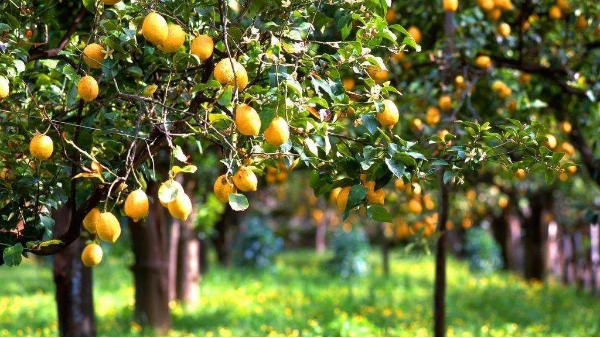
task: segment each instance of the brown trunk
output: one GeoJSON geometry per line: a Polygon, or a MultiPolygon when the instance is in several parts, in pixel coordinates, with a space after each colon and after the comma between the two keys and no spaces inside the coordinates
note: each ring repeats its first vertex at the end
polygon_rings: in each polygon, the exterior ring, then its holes
{"type": "Polygon", "coordinates": [[[530,209],[530,214],[528,218],[524,223],[525,235],[525,278],[532,280],[543,280],[545,276],[545,267],[546,265],[545,254],[547,234],[547,223],[544,219],[545,211],[550,208],[551,198],[551,192],[541,190],[529,197],[530,209]]]}
{"type": "Polygon", "coordinates": [[[180,230],[179,243],[177,253],[176,278],[176,299],[184,303],[193,303],[199,300],[199,283],[200,279],[199,264],[199,248],[200,244],[194,230],[194,226],[196,221],[196,201],[194,197],[196,183],[192,180],[188,180],[184,185],[184,189],[192,201],[193,210],[187,221],[180,223],[180,230]]]}
{"type": "Polygon", "coordinates": [[[508,269],[510,265],[510,254],[511,246],[509,242],[509,224],[508,220],[509,212],[511,206],[509,204],[502,212],[499,216],[494,216],[492,220],[492,231],[495,239],[499,244],[501,248],[501,252],[503,261],[503,268],[508,269]]]}
{"type": "Polygon", "coordinates": [[[321,222],[320,224],[317,224],[315,235],[315,245],[317,254],[320,254],[326,251],[326,231],[327,227],[325,222],[321,222]]]}
{"type": "Polygon", "coordinates": [[[390,261],[389,254],[390,248],[389,250],[390,243],[389,245],[389,240],[387,237],[383,236],[381,245],[382,253],[383,273],[384,275],[388,276],[390,272],[390,261]]]}
{"type": "Polygon", "coordinates": [[[217,256],[218,262],[223,266],[229,266],[231,262],[231,237],[228,230],[233,226],[236,226],[238,222],[238,217],[236,212],[228,205],[220,221],[215,226],[215,231],[216,233],[212,240],[217,256]]]}
{"type": "Polygon", "coordinates": [[[445,170],[441,170],[439,174],[439,183],[440,194],[438,212],[439,212],[438,229],[440,235],[437,242],[436,249],[435,271],[434,292],[434,334],[437,338],[446,336],[445,316],[446,275],[446,268],[447,238],[446,225],[448,220],[449,204],[449,190],[447,185],[443,181],[443,177],[445,170]]]}
{"type": "Polygon", "coordinates": [[[590,236],[591,246],[590,251],[591,261],[591,275],[592,291],[596,296],[600,295],[600,285],[598,276],[599,272],[600,258],[600,228],[598,224],[590,224],[590,236]]]}
{"type": "Polygon", "coordinates": [[[169,259],[168,264],[168,278],[169,288],[168,286],[169,294],[169,301],[177,299],[176,287],[177,289],[177,280],[178,254],[180,239],[181,225],[180,221],[171,217],[167,217],[170,224],[169,234],[168,255],[169,259]]]}
{"type": "Polygon", "coordinates": [[[202,237],[199,242],[199,265],[200,275],[204,275],[208,272],[209,268],[208,259],[208,248],[209,242],[203,237],[202,237]]]}
{"type": "MultiPolygon", "coordinates": [[[[146,224],[130,222],[131,234],[135,263],[132,268],[135,282],[135,317],[137,322],[145,328],[153,330],[160,335],[164,335],[169,328],[171,323],[169,304],[169,253],[168,249],[169,235],[167,224],[166,208],[162,207],[157,201],[151,205],[146,224]]],[[[148,186],[148,195],[156,196],[159,184],[151,181],[148,186]]]]}
{"type": "MultiPolygon", "coordinates": [[[[96,326],[94,314],[92,280],[92,269],[84,266],[81,261],[81,253],[85,245],[85,239],[79,238],[64,251],[54,256],[53,267],[53,274],[56,287],[56,300],[60,336],[96,336],[96,326]]],[[[65,206],[52,214],[55,221],[55,238],[67,230],[70,220],[70,206],[65,206]]]]}

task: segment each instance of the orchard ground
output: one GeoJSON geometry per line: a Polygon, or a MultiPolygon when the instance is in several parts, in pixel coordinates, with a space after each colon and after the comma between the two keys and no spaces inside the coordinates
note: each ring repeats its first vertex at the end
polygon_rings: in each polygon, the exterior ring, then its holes
{"type": "MultiPolygon", "coordinates": [[[[368,277],[345,280],[327,273],[322,267],[328,256],[305,252],[286,252],[278,258],[274,271],[261,272],[219,268],[213,265],[201,284],[201,300],[196,306],[186,308],[173,304],[173,329],[167,333],[173,336],[339,336],[432,336],[432,306],[433,257],[409,257],[394,251],[390,277],[381,275],[380,258],[377,252],[371,252],[371,271],[368,277]]],[[[451,260],[449,265],[448,308],[448,334],[454,336],[600,336],[600,324],[597,320],[600,302],[582,291],[553,284],[528,284],[514,274],[498,273],[485,277],[473,275],[465,263],[451,260]]],[[[17,270],[0,267],[0,336],[54,336],[58,334],[51,266],[28,260],[17,270]]],[[[94,270],[95,296],[99,336],[135,336],[146,333],[132,319],[134,292],[128,259],[116,254],[110,256],[94,270]]]]}

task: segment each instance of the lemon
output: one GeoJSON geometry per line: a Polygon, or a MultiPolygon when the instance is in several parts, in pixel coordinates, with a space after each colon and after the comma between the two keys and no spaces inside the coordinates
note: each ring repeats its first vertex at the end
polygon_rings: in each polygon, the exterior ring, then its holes
{"type": "Polygon", "coordinates": [[[452,106],[452,98],[448,95],[442,95],[439,99],[439,106],[442,111],[447,111],[451,110],[452,106]]]}
{"type": "Polygon", "coordinates": [[[411,199],[408,204],[408,208],[409,212],[413,213],[418,214],[422,213],[422,209],[423,209],[421,204],[418,200],[414,199],[411,199]]]}
{"type": "Polygon", "coordinates": [[[278,147],[285,143],[289,140],[290,134],[289,127],[287,121],[281,117],[275,117],[271,122],[268,128],[264,131],[264,136],[267,143],[275,147],[278,147]]]}
{"type": "Polygon", "coordinates": [[[166,53],[171,53],[175,52],[180,49],[183,45],[185,41],[186,35],[182,27],[176,24],[168,24],[168,34],[166,40],[157,46],[158,49],[166,53]]]}
{"type": "Polygon", "coordinates": [[[518,168],[514,173],[514,175],[517,179],[522,180],[526,177],[526,173],[524,169],[518,168]]]}
{"type": "Polygon", "coordinates": [[[388,79],[389,75],[388,71],[380,68],[380,67],[372,65],[371,65],[366,68],[366,70],[369,75],[375,82],[380,84],[384,82],[388,79]]]}
{"type": "Polygon", "coordinates": [[[441,118],[439,109],[436,107],[429,107],[427,110],[425,121],[430,126],[434,126],[438,124],[441,118]]]}
{"type": "Polygon", "coordinates": [[[475,63],[476,67],[483,69],[489,69],[491,66],[491,61],[490,57],[485,55],[481,55],[476,58],[475,63]]]}
{"type": "Polygon", "coordinates": [[[527,73],[521,73],[519,77],[519,82],[523,84],[528,84],[531,80],[531,74],[527,73]]]}
{"type": "Polygon", "coordinates": [[[88,75],[81,78],[81,79],[78,85],[78,94],[85,102],[90,102],[96,99],[99,93],[99,89],[97,81],[93,77],[88,75]]]}
{"type": "Polygon", "coordinates": [[[498,94],[500,98],[504,99],[512,95],[512,90],[510,87],[506,86],[504,86],[500,92],[498,94]]]}
{"type": "Polygon", "coordinates": [[[96,231],[98,236],[101,240],[113,243],[118,239],[121,233],[121,228],[118,220],[116,216],[109,212],[101,212],[96,221],[96,231]]]}
{"type": "Polygon", "coordinates": [[[557,144],[557,140],[555,136],[551,134],[546,134],[545,136],[546,140],[544,143],[548,148],[552,149],[556,148],[557,144]]]}
{"type": "Polygon", "coordinates": [[[240,104],[236,109],[235,114],[235,121],[237,129],[243,134],[247,136],[255,136],[259,134],[261,123],[260,117],[256,110],[248,105],[244,104],[240,104]]]}
{"type": "Polygon", "coordinates": [[[155,12],[150,12],[145,18],[142,25],[142,31],[144,38],[156,46],[160,45],[165,42],[168,36],[169,28],[167,23],[165,19],[159,14],[155,12]]]}
{"type": "Polygon", "coordinates": [[[392,8],[391,7],[387,10],[386,15],[386,20],[388,24],[389,24],[393,23],[396,19],[396,11],[392,8]]]}
{"type": "Polygon", "coordinates": [[[41,160],[46,160],[51,157],[54,148],[52,139],[49,136],[41,134],[36,134],[32,139],[30,143],[29,150],[30,148],[30,154],[34,157],[41,160]]]}
{"type": "Polygon", "coordinates": [[[466,89],[466,83],[464,77],[461,75],[459,75],[455,77],[455,81],[457,88],[462,90],[466,89]]]}
{"type": "Polygon", "coordinates": [[[377,184],[373,181],[369,181],[364,183],[364,185],[368,190],[366,197],[367,197],[367,201],[371,204],[379,204],[383,205],[385,201],[385,191],[382,189],[375,190],[375,185],[377,184]]]}
{"type": "Polygon", "coordinates": [[[168,204],[168,209],[171,216],[175,218],[183,221],[187,220],[192,211],[192,203],[189,197],[185,193],[179,192],[175,199],[168,204]]]}
{"type": "Polygon", "coordinates": [[[218,200],[226,204],[229,200],[229,193],[236,193],[236,189],[234,185],[228,181],[226,175],[222,175],[217,178],[214,184],[213,190],[218,200]]]}
{"type": "Polygon", "coordinates": [[[443,0],[443,8],[445,11],[452,12],[456,12],[458,8],[458,0],[443,0]]]}
{"type": "Polygon", "coordinates": [[[96,43],[93,43],[86,46],[83,51],[83,59],[86,64],[91,68],[96,69],[102,69],[102,62],[104,61],[106,54],[105,56],[104,50],[102,46],[96,43]]]}
{"type": "Polygon", "coordinates": [[[481,8],[483,11],[488,12],[492,10],[493,10],[495,5],[493,0],[477,0],[477,6],[481,8]]]}
{"type": "Polygon", "coordinates": [[[342,81],[343,86],[346,91],[351,91],[353,90],[355,86],[355,82],[354,78],[350,77],[345,77],[347,78],[343,78],[342,81]]]}
{"type": "Polygon", "coordinates": [[[148,198],[145,192],[141,189],[137,189],[129,194],[125,201],[124,209],[125,213],[128,217],[132,218],[134,222],[138,222],[141,219],[147,216],[149,211],[149,203],[148,198]]]}
{"type": "Polygon", "coordinates": [[[210,58],[213,52],[214,48],[214,44],[213,40],[210,36],[206,35],[199,35],[192,41],[191,46],[191,54],[198,56],[200,60],[204,61],[210,58]]]}
{"type": "Polygon", "coordinates": [[[495,22],[499,20],[502,15],[502,10],[499,8],[494,8],[494,9],[488,12],[487,15],[489,20],[493,22],[495,22]]]}
{"type": "Polygon", "coordinates": [[[256,191],[258,182],[257,178],[255,174],[252,170],[245,166],[241,166],[238,170],[233,177],[233,182],[238,189],[244,192],[256,191]]]}
{"type": "Polygon", "coordinates": [[[582,15],[581,15],[577,17],[576,26],[578,29],[582,31],[586,29],[588,24],[586,17],[582,15]]]}
{"type": "Polygon", "coordinates": [[[498,27],[497,30],[499,35],[505,38],[509,36],[511,33],[511,28],[509,24],[505,23],[501,23],[498,27]]]}
{"type": "Polygon", "coordinates": [[[96,225],[101,212],[98,208],[93,208],[85,217],[83,221],[83,226],[88,232],[92,234],[96,233],[96,225]]]}
{"type": "Polygon", "coordinates": [[[571,133],[572,129],[572,125],[571,123],[567,121],[563,121],[560,126],[560,128],[563,132],[568,134],[571,133]]]}
{"type": "Polygon", "coordinates": [[[101,261],[103,256],[103,252],[101,247],[97,243],[87,244],[82,253],[81,258],[83,265],[87,267],[92,267],[98,265],[101,261]]]}
{"type": "Polygon", "coordinates": [[[237,84],[238,90],[243,90],[246,86],[248,82],[247,74],[245,68],[235,60],[226,58],[218,62],[214,70],[214,77],[217,81],[223,85],[235,85],[237,79],[237,84]]]}
{"type": "Polygon", "coordinates": [[[350,186],[341,189],[337,195],[336,202],[337,207],[340,212],[344,212],[346,209],[349,195],[351,188],[350,186]]]}
{"type": "Polygon", "coordinates": [[[498,93],[502,91],[506,85],[501,81],[495,81],[492,85],[492,89],[493,91],[498,93]]]}
{"type": "Polygon", "coordinates": [[[411,36],[412,36],[416,43],[418,44],[420,43],[422,39],[422,35],[420,30],[419,28],[415,26],[412,26],[407,30],[410,35],[411,36]]]}
{"type": "Polygon", "coordinates": [[[162,183],[161,184],[158,191],[158,197],[160,202],[163,207],[168,207],[168,203],[174,200],[177,194],[183,194],[184,190],[181,184],[174,180],[169,180],[162,183]]]}
{"type": "Polygon", "coordinates": [[[399,113],[397,108],[393,101],[387,99],[383,101],[384,107],[383,111],[379,113],[376,113],[376,118],[379,123],[383,126],[390,129],[398,122],[399,118],[399,113]]]}
{"type": "Polygon", "coordinates": [[[8,96],[10,92],[9,80],[5,77],[4,76],[0,76],[0,100],[4,99],[4,98],[8,97],[8,96]]]}
{"type": "Polygon", "coordinates": [[[558,20],[562,18],[562,12],[561,8],[555,5],[554,5],[552,6],[551,6],[548,13],[549,13],[549,17],[554,20],[558,20]]]}
{"type": "Polygon", "coordinates": [[[107,5],[114,5],[122,1],[123,0],[102,0],[100,1],[107,5]]]}

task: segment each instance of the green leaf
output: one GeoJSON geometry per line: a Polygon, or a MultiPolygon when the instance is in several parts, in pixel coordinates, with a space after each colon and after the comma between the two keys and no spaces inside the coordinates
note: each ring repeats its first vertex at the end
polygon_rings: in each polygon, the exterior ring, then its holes
{"type": "Polygon", "coordinates": [[[366,127],[370,134],[374,134],[376,133],[378,129],[378,125],[377,121],[373,115],[369,114],[366,114],[362,116],[362,121],[364,126],[366,127]]]}
{"type": "Polygon", "coordinates": [[[391,215],[386,208],[380,205],[371,205],[367,207],[367,209],[368,217],[376,221],[383,222],[387,222],[391,223],[392,221],[392,217],[391,215]]]}
{"type": "Polygon", "coordinates": [[[95,6],[96,0],[83,0],[83,4],[86,9],[92,13],[96,12],[95,11],[95,6]]]}
{"type": "Polygon", "coordinates": [[[346,210],[350,210],[355,207],[365,198],[368,191],[368,189],[360,185],[356,185],[351,188],[349,195],[348,200],[346,207],[346,210]]]}
{"type": "Polygon", "coordinates": [[[4,249],[3,254],[3,259],[7,266],[11,267],[13,266],[17,266],[21,263],[22,259],[23,247],[21,243],[18,243],[11,247],[9,247],[4,249]]]}
{"type": "Polygon", "coordinates": [[[175,145],[177,146],[173,149],[173,154],[175,158],[181,162],[186,163],[188,159],[179,145],[175,145]]]}
{"type": "Polygon", "coordinates": [[[392,174],[398,178],[402,178],[405,172],[405,167],[404,163],[387,158],[386,157],[385,162],[388,168],[392,174]]]}
{"type": "Polygon", "coordinates": [[[236,193],[235,194],[231,193],[229,195],[229,204],[233,210],[238,211],[242,211],[246,210],[249,206],[249,203],[245,195],[236,193]]]}
{"type": "Polygon", "coordinates": [[[455,173],[451,171],[445,171],[443,177],[443,182],[446,184],[452,180],[455,176],[455,173]]]}

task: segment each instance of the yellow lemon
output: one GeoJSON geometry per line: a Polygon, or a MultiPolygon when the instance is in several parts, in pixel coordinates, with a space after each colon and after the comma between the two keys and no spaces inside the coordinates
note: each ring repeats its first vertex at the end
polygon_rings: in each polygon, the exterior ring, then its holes
{"type": "Polygon", "coordinates": [[[418,45],[420,43],[422,39],[422,35],[420,30],[419,28],[415,26],[410,26],[407,31],[413,38],[418,45]]]}
{"type": "Polygon", "coordinates": [[[285,143],[289,140],[290,134],[289,127],[287,121],[281,117],[275,117],[271,122],[268,128],[264,131],[264,136],[267,143],[275,147],[278,147],[285,143]]]}
{"type": "Polygon", "coordinates": [[[185,193],[179,192],[174,200],[168,203],[168,209],[171,216],[182,221],[186,221],[191,213],[193,208],[191,200],[185,193]]]}
{"type": "Polygon", "coordinates": [[[109,212],[101,212],[96,221],[96,231],[99,238],[104,241],[114,243],[119,237],[121,233],[121,228],[118,220],[116,216],[109,212]]]}
{"type": "Polygon", "coordinates": [[[176,24],[168,24],[168,29],[167,38],[161,43],[157,45],[158,49],[166,53],[171,53],[175,52],[180,49],[183,45],[185,41],[186,35],[182,27],[176,24]]]}
{"type": "Polygon", "coordinates": [[[10,92],[9,80],[5,77],[4,76],[0,76],[0,100],[4,99],[4,98],[8,97],[8,96],[10,92]]]}
{"type": "Polygon", "coordinates": [[[418,200],[414,199],[411,199],[408,204],[408,208],[409,212],[413,213],[418,214],[422,213],[422,209],[423,209],[421,204],[418,200]]]}
{"type": "Polygon", "coordinates": [[[439,99],[439,106],[442,111],[448,111],[452,109],[452,98],[448,95],[442,95],[439,99]]]}
{"type": "Polygon", "coordinates": [[[427,109],[426,116],[426,123],[430,126],[434,126],[438,124],[441,118],[439,109],[436,107],[430,107],[427,109]]]}
{"type": "Polygon", "coordinates": [[[229,199],[229,193],[236,193],[236,189],[234,185],[228,181],[226,175],[220,175],[214,183],[213,190],[218,200],[224,203],[228,203],[229,199]]]}
{"type": "Polygon", "coordinates": [[[476,67],[483,69],[489,69],[491,66],[492,65],[490,57],[485,55],[481,55],[476,58],[475,63],[476,67]]]}
{"type": "Polygon", "coordinates": [[[214,70],[214,77],[217,81],[223,85],[237,85],[238,90],[242,90],[247,86],[248,82],[248,76],[246,71],[244,67],[239,63],[235,60],[226,58],[218,62],[214,70]]]}
{"type": "Polygon", "coordinates": [[[83,226],[88,232],[92,234],[96,233],[96,225],[101,212],[98,208],[93,208],[85,217],[83,221],[83,226]]]}
{"type": "Polygon", "coordinates": [[[520,168],[519,167],[513,174],[518,180],[522,180],[525,179],[526,175],[526,171],[524,169],[520,168]]]}
{"type": "Polygon", "coordinates": [[[233,182],[238,189],[244,192],[256,191],[257,189],[258,180],[255,174],[252,170],[245,166],[241,166],[238,170],[233,177],[233,182]]]}
{"type": "Polygon", "coordinates": [[[464,77],[461,75],[459,75],[455,77],[455,81],[457,88],[462,90],[466,89],[466,83],[464,77]]]}
{"type": "Polygon", "coordinates": [[[550,18],[554,20],[558,20],[562,18],[562,12],[561,8],[555,5],[553,6],[551,6],[548,13],[550,18]]]}
{"type": "Polygon", "coordinates": [[[509,36],[511,32],[511,28],[509,24],[505,23],[501,23],[497,28],[498,34],[503,37],[505,38],[509,36]]]}
{"type": "Polygon", "coordinates": [[[364,183],[364,185],[368,190],[366,197],[367,197],[367,201],[371,204],[378,204],[383,205],[385,201],[385,191],[381,188],[377,190],[375,190],[375,185],[377,184],[373,181],[369,181],[364,183]]]}
{"type": "Polygon", "coordinates": [[[137,189],[129,194],[125,201],[124,208],[125,213],[128,217],[132,218],[134,222],[138,222],[141,219],[147,216],[149,211],[149,203],[148,198],[145,192],[141,189],[137,189]]]}
{"type": "Polygon", "coordinates": [[[84,266],[88,267],[92,267],[98,265],[101,261],[103,256],[103,252],[101,247],[97,243],[87,244],[82,252],[81,259],[84,266]]]}
{"type": "Polygon", "coordinates": [[[210,58],[213,52],[214,48],[214,44],[213,40],[210,36],[206,35],[199,35],[192,41],[191,48],[191,54],[198,56],[200,60],[204,61],[210,58]]]}
{"type": "Polygon", "coordinates": [[[521,73],[519,77],[519,82],[523,84],[528,84],[531,80],[531,75],[528,73],[521,73]]]}
{"type": "Polygon", "coordinates": [[[84,48],[83,53],[83,60],[90,68],[97,69],[102,69],[102,62],[104,61],[106,54],[105,56],[104,50],[102,46],[96,43],[91,43],[84,48]]]}
{"type": "Polygon", "coordinates": [[[99,93],[99,89],[97,81],[93,77],[88,75],[81,78],[78,85],[78,94],[85,102],[90,102],[96,99],[99,93]]]}
{"type": "Polygon", "coordinates": [[[544,143],[548,148],[552,149],[556,148],[557,144],[557,141],[555,136],[551,134],[546,134],[545,136],[546,140],[544,143]]]}
{"type": "Polygon", "coordinates": [[[145,18],[142,25],[142,33],[145,39],[157,46],[165,42],[168,36],[169,28],[167,23],[165,19],[159,14],[155,12],[150,12],[145,18]]]}
{"type": "Polygon", "coordinates": [[[30,154],[34,157],[41,160],[46,160],[51,157],[54,148],[52,139],[49,136],[41,134],[36,134],[32,139],[30,143],[29,150],[30,148],[30,154]]]}
{"type": "Polygon", "coordinates": [[[572,129],[572,127],[571,123],[567,121],[563,121],[560,126],[560,127],[563,132],[568,134],[571,133],[572,129]]]}
{"type": "Polygon", "coordinates": [[[458,8],[458,0],[443,0],[443,8],[445,11],[452,12],[456,12],[458,8]]]}
{"type": "Polygon", "coordinates": [[[397,108],[393,101],[387,99],[383,101],[384,107],[383,111],[379,113],[376,113],[376,118],[379,123],[383,126],[390,129],[398,122],[399,118],[399,113],[397,108]]]}
{"type": "Polygon", "coordinates": [[[260,117],[256,110],[249,106],[245,104],[241,104],[236,108],[235,115],[235,123],[238,130],[243,134],[247,136],[257,136],[259,133],[261,125],[260,117]]]}
{"type": "Polygon", "coordinates": [[[481,8],[483,11],[488,12],[494,9],[495,3],[494,5],[494,0],[477,0],[477,6],[481,8]]]}
{"type": "Polygon", "coordinates": [[[583,30],[582,31],[586,29],[588,24],[586,17],[582,15],[579,15],[576,22],[576,26],[579,30],[583,30]]]}
{"type": "Polygon", "coordinates": [[[352,187],[348,186],[341,189],[341,190],[338,194],[336,200],[336,204],[340,212],[344,212],[346,209],[349,195],[351,188],[352,187]]]}

